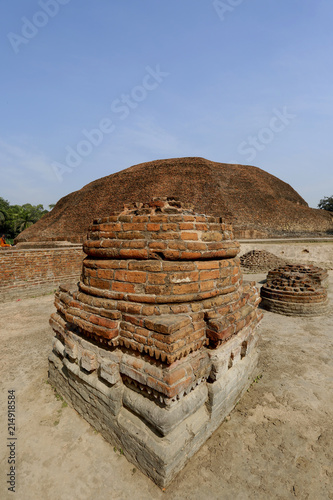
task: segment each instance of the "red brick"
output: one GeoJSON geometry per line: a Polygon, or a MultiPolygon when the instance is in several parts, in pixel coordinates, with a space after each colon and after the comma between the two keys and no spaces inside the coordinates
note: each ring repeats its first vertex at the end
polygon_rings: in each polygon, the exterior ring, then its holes
{"type": "Polygon", "coordinates": [[[174,250],[186,250],[186,244],[184,242],[180,242],[176,241],[178,242],[171,242],[168,244],[168,248],[174,250]]]}
{"type": "Polygon", "coordinates": [[[147,226],[147,230],[150,231],[159,231],[161,226],[159,225],[161,224],[153,223],[148,223],[147,226]]]}
{"type": "Polygon", "coordinates": [[[164,375],[163,379],[165,383],[171,386],[180,381],[184,378],[186,377],[186,371],[182,368],[178,368],[178,369],[168,372],[164,375]]]}
{"type": "Polygon", "coordinates": [[[110,287],[110,282],[95,278],[90,278],[90,286],[97,288],[104,289],[108,290],[110,287]]]}
{"type": "Polygon", "coordinates": [[[198,234],[195,232],[182,232],[181,235],[180,234],[182,240],[198,240],[198,234]]]}
{"type": "Polygon", "coordinates": [[[145,224],[143,223],[123,223],[122,226],[123,231],[144,231],[145,229],[145,224]]]}
{"type": "Polygon", "coordinates": [[[195,229],[194,224],[189,222],[184,222],[186,223],[180,223],[179,225],[179,229],[182,230],[191,230],[195,229]]]}
{"type": "Polygon", "coordinates": [[[180,256],[182,259],[195,260],[201,257],[201,253],[199,252],[187,251],[183,251],[180,256]]]}
{"type": "Polygon", "coordinates": [[[207,244],[200,242],[192,242],[188,241],[187,244],[187,249],[193,251],[207,251],[207,244]]]}
{"type": "Polygon", "coordinates": [[[123,248],[132,248],[141,249],[146,247],[146,241],[144,240],[125,240],[120,243],[122,243],[121,246],[123,248]]]}
{"type": "Polygon", "coordinates": [[[134,259],[147,259],[148,257],[148,251],[144,249],[121,249],[120,252],[120,256],[125,258],[134,259]]]}
{"type": "Polygon", "coordinates": [[[129,262],[128,265],[128,269],[131,270],[135,270],[150,271],[157,272],[161,270],[162,266],[162,262],[160,261],[155,260],[152,260],[148,261],[137,261],[129,262]]]}
{"type": "Polygon", "coordinates": [[[184,284],[177,284],[173,285],[173,293],[179,295],[177,294],[182,294],[193,293],[198,292],[199,288],[199,287],[198,283],[188,283],[184,284]]]}
{"type": "Polygon", "coordinates": [[[122,239],[139,240],[145,239],[144,235],[142,232],[136,231],[129,231],[127,232],[121,232],[117,233],[117,235],[118,239],[122,239]]]}
{"type": "Polygon", "coordinates": [[[149,242],[149,249],[154,250],[165,250],[167,248],[167,244],[163,241],[160,241],[156,242],[149,242]]]}
{"type": "Polygon", "coordinates": [[[214,270],[200,271],[200,280],[211,280],[219,278],[220,274],[220,273],[219,269],[214,270]]]}
{"type": "Polygon", "coordinates": [[[210,281],[206,281],[200,282],[200,291],[204,291],[213,290],[211,289],[215,288],[215,283],[216,282],[208,280],[210,281]]]}
{"type": "Polygon", "coordinates": [[[147,278],[147,276],[146,272],[140,271],[132,271],[116,270],[114,274],[114,279],[118,281],[123,281],[133,283],[145,283],[147,278]]]}
{"type": "Polygon", "coordinates": [[[148,276],[148,282],[151,284],[164,284],[168,275],[165,273],[149,273],[148,276]]]}
{"type": "Polygon", "coordinates": [[[178,240],[179,238],[179,233],[177,232],[167,232],[163,233],[151,233],[151,238],[159,240],[159,239],[164,240],[178,240]]]}
{"type": "Polygon", "coordinates": [[[112,290],[127,293],[131,293],[135,292],[135,290],[134,285],[127,283],[114,281],[112,284],[111,288],[112,290]]]}
{"type": "Polygon", "coordinates": [[[103,231],[107,231],[105,232],[111,231],[115,231],[117,232],[122,230],[121,225],[118,221],[117,223],[111,223],[101,224],[98,226],[98,230],[103,231]]]}
{"type": "Polygon", "coordinates": [[[161,225],[161,229],[164,231],[178,231],[178,225],[174,223],[164,223],[161,225]]]}
{"type": "Polygon", "coordinates": [[[98,269],[97,271],[97,275],[99,278],[108,279],[110,280],[113,279],[114,271],[112,270],[98,269]]]}
{"type": "Polygon", "coordinates": [[[220,265],[219,261],[200,261],[196,263],[198,270],[205,269],[219,269],[220,265]]]}
{"type": "Polygon", "coordinates": [[[145,291],[147,294],[160,295],[166,294],[170,293],[170,287],[167,285],[148,285],[145,287],[145,291]]]}

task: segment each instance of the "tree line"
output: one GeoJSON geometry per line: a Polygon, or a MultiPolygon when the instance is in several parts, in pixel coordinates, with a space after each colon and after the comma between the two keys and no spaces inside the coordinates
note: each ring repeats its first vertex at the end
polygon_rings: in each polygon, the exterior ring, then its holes
{"type": "MultiPolygon", "coordinates": [[[[21,205],[11,205],[8,201],[1,197],[0,198],[0,235],[5,234],[7,240],[11,243],[18,234],[38,221],[44,215],[50,211],[46,209],[45,210],[42,204],[34,205],[28,203],[21,205]]],[[[52,209],[54,205],[49,205],[49,209],[52,209]]]]}

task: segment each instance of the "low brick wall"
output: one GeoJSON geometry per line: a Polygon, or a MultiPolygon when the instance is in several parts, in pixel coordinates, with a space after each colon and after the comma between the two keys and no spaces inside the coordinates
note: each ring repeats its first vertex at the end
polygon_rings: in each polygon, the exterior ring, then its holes
{"type": "Polygon", "coordinates": [[[0,251],[0,302],[4,302],[21,298],[33,297],[51,292],[61,283],[76,283],[79,279],[81,273],[82,261],[85,255],[82,250],[82,245],[72,245],[74,246],[61,248],[23,249],[8,248],[0,251]]]}

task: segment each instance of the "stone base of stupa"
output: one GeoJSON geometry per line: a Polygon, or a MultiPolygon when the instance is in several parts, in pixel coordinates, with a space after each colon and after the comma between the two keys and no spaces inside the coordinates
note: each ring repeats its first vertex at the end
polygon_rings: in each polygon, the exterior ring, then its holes
{"type": "MultiPolygon", "coordinates": [[[[157,393],[150,391],[149,395],[139,383],[132,383],[124,374],[134,366],[138,358],[125,352],[116,362],[113,355],[73,334],[71,336],[72,345],[70,355],[76,352],[76,357],[69,357],[65,345],[55,338],[53,350],[49,358],[49,381],[72,407],[86,419],[107,441],[123,450],[125,456],[155,482],[161,487],[167,486],[193,455],[219,426],[230,412],[256,376],[258,354],[256,347],[257,336],[251,332],[252,328],[246,328],[235,336],[232,340],[212,351],[207,350],[204,354],[209,362],[211,370],[207,383],[199,383],[186,395],[169,405],[161,402],[157,393]],[[87,364],[94,358],[96,369],[90,373],[82,367],[92,368],[87,364]],[[244,341],[248,343],[246,353],[243,347],[244,341]],[[120,375],[119,368],[125,373],[120,375]]],[[[194,363],[201,362],[192,355],[194,363]]]]}

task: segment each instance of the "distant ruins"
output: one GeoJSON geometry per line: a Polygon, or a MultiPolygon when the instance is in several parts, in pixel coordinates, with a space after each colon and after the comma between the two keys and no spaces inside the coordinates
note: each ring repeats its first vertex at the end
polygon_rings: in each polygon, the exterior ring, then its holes
{"type": "Polygon", "coordinates": [[[78,288],[60,287],[56,294],[56,311],[49,320],[56,334],[49,360],[49,377],[51,382],[73,407],[110,442],[122,448],[125,455],[160,486],[165,487],[226,417],[256,375],[258,326],[263,314],[258,310],[260,298],[254,282],[243,282],[238,255],[239,245],[233,238],[232,227],[215,217],[197,214],[189,207],[171,198],[158,198],[147,204],[126,205],[123,211],[95,220],[90,227],[83,248],[86,255],[78,288]]]}
{"type": "Polygon", "coordinates": [[[261,289],[262,307],[272,312],[293,316],[315,316],[323,314],[328,311],[328,298],[327,294],[328,278],[328,271],[312,265],[287,265],[270,271],[267,277],[267,281],[261,289]]]}

